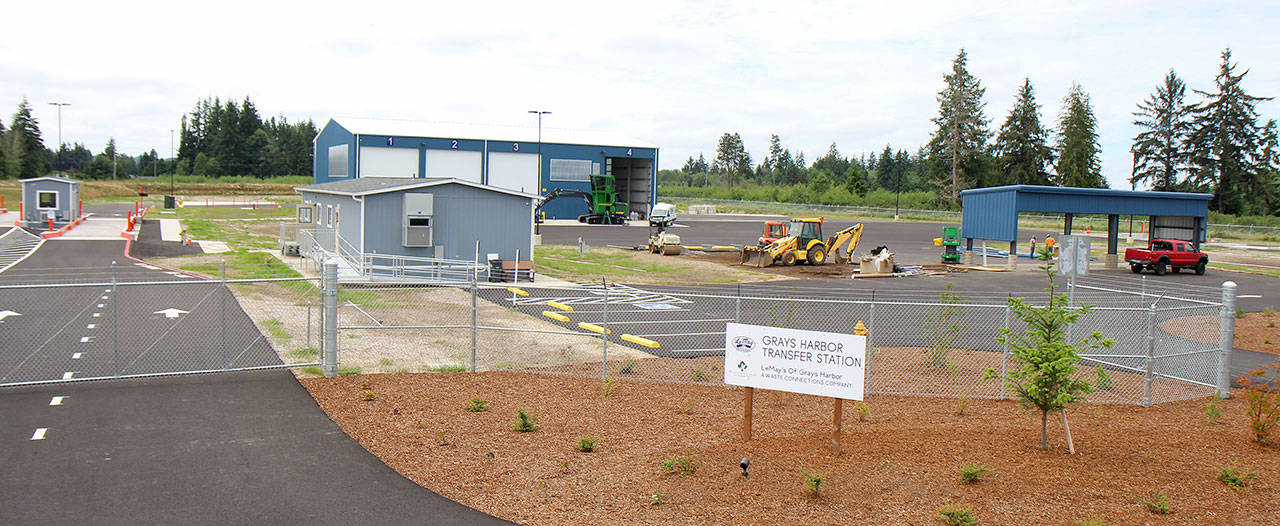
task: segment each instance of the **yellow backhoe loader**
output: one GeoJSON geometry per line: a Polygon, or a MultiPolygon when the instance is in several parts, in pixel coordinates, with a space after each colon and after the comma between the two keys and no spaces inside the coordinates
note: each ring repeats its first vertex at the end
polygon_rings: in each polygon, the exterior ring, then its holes
{"type": "Polygon", "coordinates": [[[793,218],[787,230],[788,235],[772,243],[762,247],[748,245],[743,247],[741,254],[741,262],[745,263],[753,257],[757,259],[757,267],[768,266],[777,263],[792,265],[799,263],[807,263],[813,265],[821,265],[825,263],[829,255],[834,254],[838,263],[850,263],[864,227],[860,223],[840,231],[824,241],[822,234],[823,218],[793,218]],[[844,244],[849,244],[842,257],[838,251],[844,244]]]}

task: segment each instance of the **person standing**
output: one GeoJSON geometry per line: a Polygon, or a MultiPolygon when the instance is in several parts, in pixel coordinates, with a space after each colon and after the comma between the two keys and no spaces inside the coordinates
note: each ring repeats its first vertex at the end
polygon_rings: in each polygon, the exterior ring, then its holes
{"type": "Polygon", "coordinates": [[[1033,235],[1030,239],[1030,243],[1029,248],[1030,246],[1029,254],[1032,259],[1036,259],[1036,252],[1037,238],[1033,235]]]}

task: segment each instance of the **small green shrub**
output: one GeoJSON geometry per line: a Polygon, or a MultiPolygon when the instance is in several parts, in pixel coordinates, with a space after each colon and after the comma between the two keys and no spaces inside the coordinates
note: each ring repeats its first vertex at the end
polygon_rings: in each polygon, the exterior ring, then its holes
{"type": "Polygon", "coordinates": [[[495,458],[495,453],[492,451],[486,451],[485,454],[486,458],[495,458]]]}
{"type": "Polygon", "coordinates": [[[339,366],[336,373],[340,376],[354,375],[361,374],[362,370],[360,367],[352,366],[339,366]]]}
{"type": "Polygon", "coordinates": [[[692,414],[692,406],[690,400],[683,400],[680,405],[677,409],[678,412],[682,414],[692,414]]]}
{"type": "Polygon", "coordinates": [[[869,407],[863,402],[859,401],[853,405],[853,409],[857,417],[859,422],[866,422],[868,418],[869,412],[869,407]]]}
{"type": "Polygon", "coordinates": [[[1107,391],[1111,390],[1114,384],[1113,379],[1106,369],[1101,366],[1095,366],[1095,378],[1094,387],[1100,391],[1107,391]]]}
{"type": "Polygon", "coordinates": [[[1206,406],[1205,413],[1210,424],[1215,423],[1221,416],[1221,410],[1218,406],[1218,403],[1222,398],[1215,392],[1206,406]]]}
{"type": "Polygon", "coordinates": [[[377,400],[378,396],[372,391],[363,391],[363,401],[373,401],[377,400]]]}
{"type": "Polygon", "coordinates": [[[826,477],[820,473],[812,473],[802,470],[800,471],[802,478],[805,490],[811,497],[821,497],[821,486],[826,477]]]}
{"type": "Polygon", "coordinates": [[[313,346],[309,347],[302,347],[289,351],[289,356],[300,359],[307,359],[316,357],[318,354],[318,349],[313,346]]]}
{"type": "Polygon", "coordinates": [[[395,363],[389,358],[381,358],[379,362],[380,365],[385,367],[393,365],[395,363]]]}
{"type": "Polygon", "coordinates": [[[1244,491],[1248,489],[1252,480],[1256,478],[1256,472],[1250,471],[1244,471],[1238,466],[1236,461],[1218,468],[1218,479],[1228,486],[1237,491],[1244,491]]]}
{"type": "Polygon", "coordinates": [[[475,413],[487,411],[487,402],[485,399],[478,397],[473,397],[469,405],[465,406],[465,409],[470,412],[475,412],[475,413]]]}
{"type": "Polygon", "coordinates": [[[659,506],[665,503],[665,495],[659,492],[654,492],[649,498],[649,504],[652,506],[659,506]]]}
{"type": "Polygon", "coordinates": [[[1272,321],[1268,321],[1266,327],[1271,328],[1272,328],[1276,327],[1275,322],[1273,319],[1272,321]]]}
{"type": "Polygon", "coordinates": [[[682,456],[674,455],[665,459],[660,465],[661,469],[669,473],[691,474],[697,471],[697,467],[695,462],[697,457],[696,455],[688,456],[682,456]]]}
{"type": "Polygon", "coordinates": [[[601,393],[603,397],[608,397],[612,395],[615,389],[616,385],[616,378],[606,376],[603,380],[602,383],[601,393]]]}
{"type": "Polygon", "coordinates": [[[590,452],[594,451],[597,441],[595,437],[591,435],[585,435],[578,438],[577,446],[577,450],[581,452],[590,452]]]}
{"type": "Polygon", "coordinates": [[[1171,504],[1167,496],[1161,491],[1157,491],[1152,499],[1139,498],[1138,501],[1144,505],[1152,513],[1163,515],[1172,513],[1171,504]]]}
{"type": "Polygon", "coordinates": [[[970,484],[978,481],[985,475],[993,471],[984,465],[974,462],[970,462],[961,465],[959,469],[963,484],[970,484]]]}
{"type": "Polygon", "coordinates": [[[1235,316],[1235,318],[1239,319],[1245,317],[1245,311],[1240,307],[1236,307],[1235,316]]]}
{"type": "Polygon", "coordinates": [[[943,519],[951,526],[972,526],[976,524],[976,519],[969,508],[965,507],[954,507],[949,504],[939,509],[939,516],[943,519]]]}
{"type": "Polygon", "coordinates": [[[465,372],[469,369],[465,366],[460,364],[442,364],[440,365],[426,366],[423,371],[430,372],[448,373],[465,372]]]}
{"type": "Polygon", "coordinates": [[[1091,515],[1090,517],[1076,521],[1076,526],[1107,526],[1106,522],[1096,515],[1091,515]]]}
{"type": "Polygon", "coordinates": [[[965,416],[967,408],[968,400],[967,396],[962,395],[958,397],[956,404],[956,412],[955,412],[957,416],[965,416]]]}
{"type": "Polygon", "coordinates": [[[517,408],[517,420],[514,426],[514,430],[520,432],[533,432],[536,428],[536,415],[530,414],[523,408],[517,408]]]}
{"type": "Polygon", "coordinates": [[[419,421],[418,423],[418,427],[424,429],[430,426],[428,422],[424,420],[425,421],[419,421]]]}
{"type": "Polygon", "coordinates": [[[300,368],[302,372],[307,374],[319,376],[323,376],[324,372],[322,368],[317,366],[308,366],[300,368]]]}
{"type": "Polygon", "coordinates": [[[1273,306],[1269,305],[1263,309],[1263,314],[1270,316],[1270,315],[1274,315],[1276,312],[1276,310],[1273,306]]]}
{"type": "Polygon", "coordinates": [[[629,358],[622,363],[619,369],[620,374],[628,375],[633,373],[635,369],[638,364],[638,360],[634,358],[629,358]]]}
{"type": "Polygon", "coordinates": [[[708,377],[706,371],[700,368],[695,368],[690,371],[691,376],[695,381],[700,382],[706,381],[708,377]]]}
{"type": "Polygon", "coordinates": [[[443,432],[439,432],[436,437],[437,443],[442,446],[446,446],[450,444],[449,443],[447,435],[443,432]]]}

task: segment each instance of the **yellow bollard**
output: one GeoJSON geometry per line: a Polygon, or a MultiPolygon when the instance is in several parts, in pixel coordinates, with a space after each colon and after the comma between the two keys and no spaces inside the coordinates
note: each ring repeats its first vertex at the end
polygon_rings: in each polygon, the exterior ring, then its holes
{"type": "Polygon", "coordinates": [[[569,322],[570,320],[568,317],[558,313],[550,311],[543,311],[542,314],[547,317],[561,322],[569,322]]]}
{"type": "MultiPolygon", "coordinates": [[[[604,328],[598,325],[584,322],[580,322],[577,326],[583,329],[589,331],[599,334],[605,334],[606,332],[604,328]]],[[[608,332],[611,334],[611,331],[608,332]]]]}
{"type": "Polygon", "coordinates": [[[507,290],[515,294],[525,297],[529,296],[528,292],[518,288],[512,287],[508,287],[507,290]]]}
{"type": "Polygon", "coordinates": [[[573,307],[564,304],[556,301],[547,301],[546,305],[560,310],[570,312],[574,311],[573,307]]]}
{"type": "Polygon", "coordinates": [[[658,342],[645,338],[628,334],[622,334],[620,338],[625,341],[650,348],[658,348],[661,346],[658,342]]]}

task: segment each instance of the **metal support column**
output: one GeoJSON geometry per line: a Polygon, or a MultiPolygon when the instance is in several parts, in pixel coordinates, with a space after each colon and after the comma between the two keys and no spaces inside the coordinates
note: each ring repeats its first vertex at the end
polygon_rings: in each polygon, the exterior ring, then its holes
{"type": "Polygon", "coordinates": [[[220,306],[220,337],[221,359],[221,368],[225,370],[229,367],[229,362],[227,344],[226,301],[226,297],[229,293],[226,282],[226,271],[225,258],[221,261],[220,306]]]}
{"type": "Polygon", "coordinates": [[[609,304],[609,296],[608,283],[606,278],[602,278],[604,296],[602,325],[603,329],[601,336],[603,344],[602,371],[602,379],[607,379],[607,374],[608,344],[609,328],[608,314],[609,304]]]}
{"type": "Polygon", "coordinates": [[[1064,223],[1064,235],[1071,235],[1072,231],[1073,221],[1073,214],[1069,213],[1066,213],[1064,223]]]}
{"type": "Polygon", "coordinates": [[[1233,349],[1237,284],[1232,281],[1227,281],[1222,284],[1222,304],[1220,308],[1220,331],[1219,344],[1220,348],[1217,373],[1217,393],[1222,398],[1229,398],[1231,382],[1230,374],[1230,364],[1233,349]]]}
{"type": "Polygon", "coordinates": [[[114,376],[120,376],[118,330],[119,326],[118,321],[118,309],[119,299],[116,261],[112,260],[112,285],[111,289],[112,321],[113,368],[114,376]]]}
{"type": "Polygon", "coordinates": [[[324,373],[326,377],[336,377],[338,368],[337,349],[337,263],[335,259],[331,258],[325,260],[323,266],[324,306],[323,315],[324,319],[323,336],[325,358],[324,363],[324,373]]]}
{"type": "Polygon", "coordinates": [[[1142,403],[1143,407],[1149,407],[1152,403],[1152,394],[1153,372],[1155,349],[1155,338],[1154,334],[1155,330],[1156,305],[1154,302],[1148,309],[1148,324],[1147,346],[1144,367],[1143,394],[1142,403]]]}
{"type": "Polygon", "coordinates": [[[477,368],[477,343],[478,321],[478,305],[477,301],[478,295],[478,286],[476,277],[473,273],[470,286],[471,298],[471,372],[476,372],[477,368]]]}

